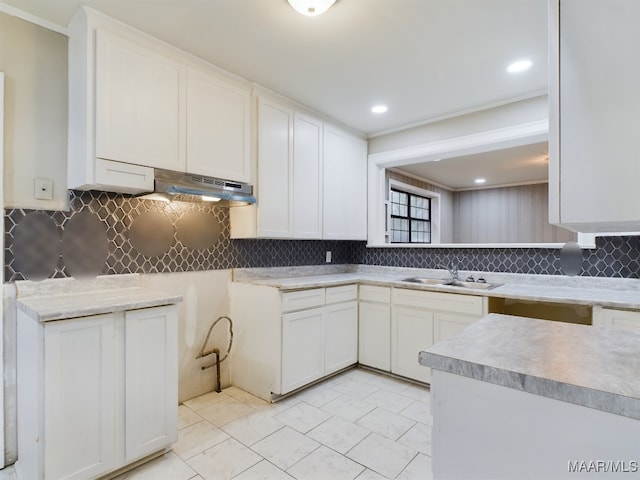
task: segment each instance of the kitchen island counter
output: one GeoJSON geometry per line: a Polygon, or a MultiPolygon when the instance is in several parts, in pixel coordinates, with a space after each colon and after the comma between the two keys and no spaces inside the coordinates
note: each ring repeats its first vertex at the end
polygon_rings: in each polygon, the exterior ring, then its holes
{"type": "Polygon", "coordinates": [[[640,371],[640,333],[636,332],[495,314],[491,314],[467,328],[460,334],[442,341],[419,354],[419,363],[434,369],[558,400],[640,420],[640,383],[637,376],[640,371]]]}
{"type": "Polygon", "coordinates": [[[640,367],[640,334],[636,332],[501,315],[491,314],[454,336],[437,343],[419,355],[420,365],[432,368],[431,401],[433,418],[433,460],[434,478],[575,478],[595,472],[621,474],[638,472],[640,453],[640,383],[637,378],[640,367]]]}

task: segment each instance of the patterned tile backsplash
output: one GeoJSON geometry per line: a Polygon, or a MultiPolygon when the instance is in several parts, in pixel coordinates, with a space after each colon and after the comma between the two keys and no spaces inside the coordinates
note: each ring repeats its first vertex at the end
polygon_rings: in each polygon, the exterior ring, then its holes
{"type": "MultiPolygon", "coordinates": [[[[426,249],[416,248],[366,248],[365,242],[351,241],[230,239],[229,210],[204,203],[161,202],[102,192],[69,192],[70,211],[40,211],[16,209],[5,210],[5,281],[105,274],[174,272],[236,268],[317,265],[325,265],[325,251],[331,250],[333,263],[425,268],[434,268],[455,261],[460,269],[486,271],[537,274],[561,274],[558,250],[534,248],[515,249],[457,248],[426,249]]],[[[596,249],[583,251],[583,276],[640,278],[640,237],[598,237],[596,249]]]]}

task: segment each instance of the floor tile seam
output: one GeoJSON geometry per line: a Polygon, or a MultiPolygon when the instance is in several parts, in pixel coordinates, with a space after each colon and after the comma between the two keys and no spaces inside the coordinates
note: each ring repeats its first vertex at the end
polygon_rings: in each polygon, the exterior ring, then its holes
{"type": "Polygon", "coordinates": [[[402,469],[394,479],[398,479],[402,474],[409,466],[409,465],[422,453],[418,451],[411,459],[402,469]]]}
{"type": "MultiPolygon", "coordinates": [[[[371,434],[366,437],[344,454],[344,456],[350,459],[355,462],[360,463],[349,455],[350,452],[358,446],[358,445],[372,434],[376,434],[383,437],[388,440],[390,440],[389,438],[376,432],[371,432],[371,434]]],[[[415,452],[411,458],[403,468],[398,474],[394,479],[398,477],[406,468],[421,452],[412,448],[410,449],[415,452]]],[[[381,472],[370,466],[364,466],[373,471],[381,476],[386,479],[392,480],[381,472]]],[[[410,448],[408,446],[400,444],[396,441],[393,442],[404,448],[410,448]]]]}
{"type": "Polygon", "coordinates": [[[218,441],[213,445],[211,445],[202,450],[199,451],[187,457],[184,457],[174,450],[170,450],[183,461],[186,462],[196,456],[210,449],[215,447],[228,440],[232,438],[237,441],[239,441],[233,437],[226,432],[222,432],[225,433],[226,437],[221,439],[222,440],[218,441]]]}
{"type": "Polygon", "coordinates": [[[237,438],[227,432],[224,433],[226,433],[232,438],[240,443],[247,448],[251,449],[251,451],[261,456],[262,456],[259,452],[255,451],[252,447],[271,436],[274,435],[283,429],[284,428],[289,426],[285,424],[282,424],[278,429],[272,432],[256,441],[249,445],[237,438]]]}
{"type": "Polygon", "coordinates": [[[232,477],[231,476],[231,480],[235,479],[244,473],[251,468],[255,467],[259,462],[260,464],[263,460],[264,461],[268,463],[286,475],[292,478],[292,479],[296,479],[280,467],[266,458],[261,456],[261,460],[257,463],[242,472],[239,473],[232,477]]]}
{"type": "MultiPolygon", "coordinates": [[[[261,461],[266,460],[265,458],[258,454],[258,455],[260,458],[257,462],[249,466],[240,472],[239,472],[232,477],[229,477],[232,479],[237,477],[241,475],[247,471],[248,470],[254,467],[260,463],[261,461]]],[[[255,452],[251,451],[254,453],[257,453],[255,452]]]]}
{"type": "MultiPolygon", "coordinates": [[[[333,414],[331,414],[331,416],[326,419],[319,424],[314,427],[305,433],[302,434],[306,436],[304,437],[307,437],[309,433],[323,425],[335,417],[337,416],[333,414]]],[[[310,437],[308,437],[315,441],[318,441],[316,440],[315,440],[310,437]]],[[[328,413],[330,412],[325,412],[328,413]]]]}
{"type": "MultiPolygon", "coordinates": [[[[426,423],[424,422],[420,422],[414,418],[406,415],[401,412],[397,413],[397,415],[399,415],[406,419],[411,420],[415,422],[422,423],[426,423]]],[[[407,408],[409,408],[408,406],[407,408]]]]}
{"type": "MultiPolygon", "coordinates": [[[[332,418],[337,415],[330,412],[323,410],[320,408],[306,403],[307,402],[300,401],[300,403],[304,403],[308,406],[320,410],[324,413],[331,415],[319,424],[305,431],[298,430],[298,429],[292,426],[285,423],[288,426],[299,433],[306,436],[310,431],[316,428],[323,423],[324,423],[332,418]]],[[[273,418],[282,423],[282,420],[274,418],[276,417],[275,415],[273,418]]],[[[285,412],[280,412],[277,416],[278,416],[286,412],[286,409],[285,412]]]]}
{"type": "MultiPolygon", "coordinates": [[[[325,410],[326,412],[343,419],[344,420],[354,424],[358,424],[356,423],[365,416],[371,413],[376,408],[377,408],[374,404],[373,408],[354,420],[348,419],[343,417],[338,414],[336,414],[327,410],[325,410]]],[[[358,400],[354,398],[353,398],[353,400],[358,400]]]]}
{"type": "Polygon", "coordinates": [[[393,438],[388,436],[385,434],[375,430],[372,430],[364,425],[362,425],[358,423],[356,423],[356,425],[362,428],[364,428],[378,434],[383,437],[389,440],[397,443],[401,437],[414,427],[417,422],[413,421],[415,425],[412,425],[401,433],[397,438],[393,438]]]}
{"type": "MultiPolygon", "coordinates": [[[[198,455],[202,454],[214,448],[218,447],[224,443],[233,440],[237,442],[239,441],[234,438],[230,436],[228,438],[211,447],[210,447],[203,451],[197,454],[190,458],[190,461],[198,455]]],[[[245,469],[243,472],[252,467],[258,464],[265,457],[250,449],[249,450],[260,458],[257,461],[245,469]]],[[[199,475],[203,478],[207,477],[199,471],[188,461],[183,460],[183,462],[199,475]]],[[[240,444],[243,446],[245,445],[240,444]]]]}
{"type": "Polygon", "coordinates": [[[200,418],[202,419],[192,424],[179,429],[178,432],[180,432],[199,424],[204,422],[209,424],[214,427],[219,429],[221,428],[217,426],[207,419],[203,417],[200,418]]]}
{"type": "Polygon", "coordinates": [[[219,395],[223,395],[227,398],[220,399],[206,404],[201,407],[196,409],[189,406],[186,402],[190,402],[190,401],[201,397],[208,394],[213,393],[213,392],[207,392],[199,396],[192,399],[186,400],[178,405],[184,405],[195,413],[203,409],[231,399],[236,400],[235,398],[223,392],[219,395]]]}
{"type": "MultiPolygon", "coordinates": [[[[293,477],[294,478],[298,478],[288,472],[290,471],[289,470],[313,453],[321,447],[324,446],[321,442],[318,442],[314,440],[314,442],[318,444],[314,449],[310,451],[301,458],[288,467],[284,472],[293,477]]],[[[283,469],[279,467],[278,467],[281,471],[283,469]]]]}
{"type": "MultiPolygon", "coordinates": [[[[307,454],[284,471],[292,477],[298,479],[288,471],[293,468],[298,464],[318,450],[319,448],[324,446],[326,448],[346,459],[357,464],[358,465],[362,466],[364,470],[357,474],[360,476],[368,467],[353,459],[339,452],[327,445],[321,442],[316,441],[320,445],[312,451],[307,454]]],[[[357,479],[357,476],[352,479],[353,480],[357,479]]]]}
{"type": "MultiPolygon", "coordinates": [[[[386,405],[382,405],[379,403],[375,403],[372,399],[367,400],[371,403],[376,405],[376,407],[383,409],[394,414],[399,415],[401,411],[405,410],[405,409],[410,407],[412,405],[407,405],[407,406],[398,411],[389,410],[387,406],[386,405]]],[[[412,402],[416,402],[414,399],[412,402]]]]}

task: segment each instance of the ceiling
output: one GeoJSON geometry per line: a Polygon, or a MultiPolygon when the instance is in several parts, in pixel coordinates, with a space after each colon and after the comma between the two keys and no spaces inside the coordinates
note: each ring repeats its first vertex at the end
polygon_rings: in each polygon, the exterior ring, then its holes
{"type": "Polygon", "coordinates": [[[80,3],[90,6],[249,80],[280,93],[363,133],[372,135],[546,93],[547,88],[546,49],[546,0],[339,0],[324,14],[318,17],[303,17],[281,0],[0,0],[4,3],[58,25],[65,26],[80,3]],[[531,70],[517,75],[507,74],[508,63],[525,57],[534,61],[531,70]],[[389,105],[387,114],[373,115],[369,107],[379,103],[389,105]]]}
{"type": "Polygon", "coordinates": [[[454,190],[474,188],[480,187],[475,182],[475,178],[483,178],[487,181],[482,186],[487,187],[503,186],[535,182],[546,182],[548,178],[548,142],[538,143],[476,154],[456,157],[404,166],[396,169],[431,181],[454,190]]]}

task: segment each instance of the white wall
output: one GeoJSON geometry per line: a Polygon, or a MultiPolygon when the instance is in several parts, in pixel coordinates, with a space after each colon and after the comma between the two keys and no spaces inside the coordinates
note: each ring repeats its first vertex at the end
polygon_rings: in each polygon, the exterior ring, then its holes
{"type": "MultiPolygon", "coordinates": [[[[203,371],[200,367],[213,362],[214,356],[196,360],[210,326],[218,317],[229,314],[230,305],[228,291],[228,284],[231,280],[231,270],[215,270],[213,271],[170,273],[162,274],[143,274],[141,278],[143,286],[155,290],[182,295],[184,300],[179,306],[179,398],[181,402],[214,390],[216,384],[214,367],[203,371]]],[[[215,327],[210,338],[208,350],[215,347],[219,348],[222,355],[226,351],[228,343],[228,329],[226,321],[221,321],[215,327]]],[[[221,364],[222,389],[230,385],[229,365],[230,359],[221,364]]]]}
{"type": "Polygon", "coordinates": [[[67,112],[67,37],[0,12],[0,70],[5,72],[4,201],[6,207],[32,208],[61,210],[65,208],[66,199],[67,112]],[[46,201],[33,199],[35,177],[51,178],[54,183],[54,200],[46,201]]]}
{"type": "Polygon", "coordinates": [[[373,154],[432,142],[525,123],[547,119],[549,115],[548,97],[545,95],[470,114],[460,116],[396,132],[369,138],[368,153],[373,154]]]}

